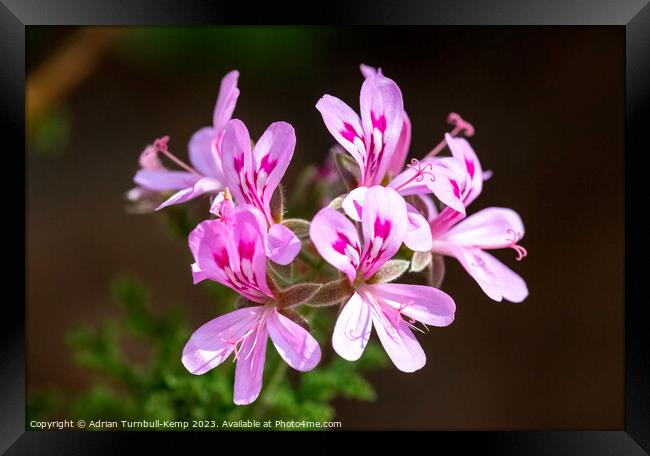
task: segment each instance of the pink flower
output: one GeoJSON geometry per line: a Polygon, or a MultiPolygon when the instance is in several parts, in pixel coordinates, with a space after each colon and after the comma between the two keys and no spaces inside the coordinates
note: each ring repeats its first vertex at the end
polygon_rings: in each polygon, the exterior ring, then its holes
{"type": "MultiPolygon", "coordinates": [[[[400,173],[404,167],[411,139],[411,122],[406,112],[404,110],[402,122],[402,128],[393,153],[388,165],[387,170],[392,177],[400,173]]],[[[381,68],[377,69],[361,63],[360,68],[361,72],[366,79],[374,77],[379,74],[382,75],[381,68]]]]}
{"type": "MultiPolygon", "coordinates": [[[[448,169],[430,162],[421,163],[414,159],[401,174],[410,144],[411,125],[403,106],[401,91],[395,82],[383,75],[381,71],[362,64],[360,69],[366,78],[362,86],[360,100],[362,121],[343,101],[329,95],[322,96],[316,106],[321,113],[327,128],[339,143],[353,156],[360,168],[359,187],[350,192],[343,205],[348,215],[359,222],[362,215],[357,209],[363,205],[363,198],[368,186],[381,184],[386,174],[397,175],[388,185],[403,196],[433,193],[444,203],[464,213],[464,207],[456,190],[458,185],[448,169]]],[[[432,241],[425,218],[412,206],[408,205],[408,233],[404,242],[411,250],[426,251],[431,249],[432,241]]]]}
{"type": "Polygon", "coordinates": [[[406,372],[412,372],[424,366],[426,359],[424,352],[411,330],[416,320],[433,326],[447,326],[454,320],[455,302],[445,293],[432,287],[386,283],[371,283],[372,277],[398,250],[407,232],[407,209],[404,199],[392,189],[374,185],[367,190],[364,200],[361,224],[364,240],[362,245],[355,225],[342,214],[331,208],[322,209],[314,218],[310,226],[310,237],[320,254],[326,261],[346,275],[356,291],[343,308],[336,323],[332,340],[335,351],[342,357],[351,361],[359,359],[369,339],[372,327],[376,330],[382,344],[397,368],[406,372]]]}
{"type": "Polygon", "coordinates": [[[239,119],[232,119],[226,126],[222,143],[222,162],[225,182],[238,204],[251,204],[263,213],[268,226],[268,257],[274,262],[284,265],[289,264],[299,252],[301,245],[294,233],[276,220],[270,206],[272,197],[285,173],[293,154],[296,141],[294,128],[286,122],[275,122],[269,126],[252,150],[250,136],[246,126],[239,119]]]}
{"type": "Polygon", "coordinates": [[[395,82],[385,77],[380,72],[365,79],[361,89],[360,96],[361,119],[349,106],[339,99],[330,95],[325,95],[317,102],[316,107],[320,112],[327,128],[334,137],[352,156],[360,167],[359,186],[368,186],[381,184],[396,152],[405,121],[405,115],[401,91],[395,82]]]}
{"type": "Polygon", "coordinates": [[[224,127],[231,117],[239,94],[237,83],[239,72],[231,71],[222,80],[213,116],[213,126],[200,129],[191,138],[188,146],[190,165],[179,159],[169,151],[167,136],[157,140],[144,151],[148,153],[147,162],[143,163],[143,156],[140,160],[141,168],[136,174],[134,180],[138,186],[148,190],[157,192],[176,191],[171,197],[157,208],[158,210],[171,205],[183,203],[206,193],[215,193],[222,189],[224,180],[221,164],[221,154],[220,150],[224,127]],[[171,171],[164,167],[158,159],[158,154],[163,154],[180,167],[184,171],[171,171]],[[156,163],[155,168],[149,165],[156,163]]]}
{"type": "MultiPolygon", "coordinates": [[[[404,166],[410,145],[411,133],[411,122],[404,111],[404,122],[401,134],[389,167],[390,175],[395,177],[387,184],[403,196],[416,195],[422,195],[432,193],[442,202],[446,205],[454,208],[458,211],[464,213],[464,207],[456,190],[459,184],[455,181],[456,177],[444,167],[426,158],[421,162],[414,158],[409,165],[404,166]]],[[[460,132],[464,132],[469,135],[473,134],[473,128],[459,117],[457,118],[450,115],[450,122],[456,126],[452,136],[460,132]]],[[[374,77],[383,77],[381,70],[362,64],[359,68],[366,79],[374,77]]],[[[420,228],[419,224],[412,229],[420,228]]]]}
{"type": "Polygon", "coordinates": [[[183,351],[182,362],[191,373],[198,375],[205,373],[223,362],[234,352],[237,361],[234,390],[234,402],[239,405],[253,403],[261,390],[267,340],[269,335],[281,357],[292,367],[300,371],[309,371],[319,363],[321,354],[318,343],[306,330],[279,312],[275,298],[266,281],[266,225],[263,214],[255,207],[244,205],[231,210],[232,220],[207,220],[198,225],[189,237],[189,245],[195,260],[192,269],[195,283],[207,279],[221,283],[233,289],[247,299],[260,305],[239,309],[209,321],[193,333],[183,351]]]}
{"type": "MultiPolygon", "coordinates": [[[[488,249],[513,248],[516,252],[518,261],[527,255],[526,249],[516,243],[524,236],[524,227],[520,216],[511,209],[493,207],[484,209],[468,217],[450,207],[446,207],[438,213],[433,205],[429,205],[429,222],[433,240],[432,252],[455,257],[489,297],[497,301],[504,299],[513,302],[521,302],[527,297],[528,291],[525,281],[518,275],[494,257],[484,251],[488,249]]],[[[447,134],[445,140],[451,151],[453,157],[433,159],[447,166],[457,175],[462,175],[464,179],[459,179],[459,190],[463,202],[466,207],[481,193],[483,182],[490,173],[483,172],[477,156],[469,142],[462,138],[455,138],[447,134]]]]}

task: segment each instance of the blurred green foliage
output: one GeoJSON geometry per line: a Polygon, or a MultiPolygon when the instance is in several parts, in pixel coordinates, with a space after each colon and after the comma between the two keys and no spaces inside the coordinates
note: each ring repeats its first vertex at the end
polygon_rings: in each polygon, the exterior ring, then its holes
{"type": "MultiPolygon", "coordinates": [[[[321,421],[333,419],[336,413],[330,402],[338,397],[367,401],[375,399],[375,392],[362,373],[385,366],[388,361],[383,351],[371,342],[360,361],[352,363],[326,353],[320,365],[310,372],[294,375],[273,349],[267,351],[264,387],[257,401],[248,406],[237,406],[232,402],[234,363],[230,360],[202,376],[190,375],[180,362],[181,352],[192,331],[179,311],[158,315],[149,310],[146,288],[138,281],[128,277],[120,277],[113,284],[113,295],[123,311],[120,318],[103,322],[97,327],[81,326],[67,337],[77,365],[98,375],[98,380],[90,389],[72,397],[50,392],[30,394],[26,421],[50,418],[97,420],[201,420],[234,421],[242,419],[272,419],[321,421]],[[148,361],[136,364],[129,356],[129,348],[134,341],[146,349],[148,361]]],[[[332,311],[320,311],[310,318],[314,333],[325,353],[334,316],[332,311]]],[[[233,302],[236,295],[226,287],[208,287],[218,302],[233,302]]]]}
{"type": "Polygon", "coordinates": [[[36,123],[32,132],[28,138],[30,149],[34,152],[42,155],[51,156],[56,156],[63,153],[70,140],[71,130],[72,116],[69,110],[64,107],[58,107],[47,110],[44,114],[36,123]]]}
{"type": "MultiPolygon", "coordinates": [[[[118,55],[130,63],[150,68],[159,68],[171,74],[200,70],[208,65],[212,67],[225,62],[241,70],[263,69],[268,76],[275,76],[278,60],[295,67],[309,68],[318,55],[317,49],[331,32],[327,27],[267,26],[225,26],[221,27],[141,27],[133,30],[122,43],[118,50],[118,55]]],[[[286,67],[280,70],[286,73],[286,67]]]]}

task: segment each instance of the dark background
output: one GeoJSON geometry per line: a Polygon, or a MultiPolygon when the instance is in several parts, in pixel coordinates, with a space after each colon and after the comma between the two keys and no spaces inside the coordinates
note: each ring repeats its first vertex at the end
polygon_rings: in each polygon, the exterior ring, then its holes
{"type": "MultiPolygon", "coordinates": [[[[107,294],[109,281],[117,272],[130,271],[151,285],[155,304],[160,310],[185,302],[196,325],[210,318],[209,297],[191,285],[186,246],[170,240],[157,216],[135,216],[124,212],[123,192],[131,187],[139,150],[156,135],[171,134],[173,148],[182,156],[187,139],[200,126],[209,125],[220,78],[230,69],[239,68],[241,95],[234,115],[245,120],[254,138],[273,120],[292,122],[298,134],[298,146],[285,181],[289,187],[302,165],[321,162],[333,141],[313,104],[324,93],[332,93],[356,108],[362,78],[357,69],[360,62],[379,66],[400,85],[413,126],[412,156],[422,157],[443,135],[447,112],[455,110],[474,123],[477,132],[472,141],[484,167],[495,173],[469,212],[490,206],[512,207],[520,213],[528,230],[522,244],[529,249],[528,259],[516,264],[512,250],[496,254],[527,280],[531,296],[521,304],[491,302],[453,259],[448,261],[444,289],[454,297],[458,306],[455,324],[420,338],[429,358],[426,368],[415,374],[404,374],[392,368],[370,376],[379,394],[376,403],[337,402],[337,412],[345,428],[492,429],[622,429],[624,416],[623,325],[623,241],[624,31],[622,27],[347,28],[227,28],[215,29],[123,29],[74,87],[67,90],[33,130],[28,147],[27,357],[28,391],[55,385],[66,391],[80,390],[93,380],[73,365],[63,338],[74,325],[101,320],[117,312],[107,294]]],[[[93,40],[75,28],[28,28],[27,77],[73,39],[93,40]]]]}

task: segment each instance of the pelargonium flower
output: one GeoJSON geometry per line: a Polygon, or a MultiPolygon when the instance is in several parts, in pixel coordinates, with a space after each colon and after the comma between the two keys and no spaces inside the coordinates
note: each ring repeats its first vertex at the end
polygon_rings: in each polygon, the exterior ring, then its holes
{"type": "Polygon", "coordinates": [[[257,304],[230,312],[206,323],[193,333],[183,350],[182,363],[193,374],[200,375],[219,365],[233,353],[237,362],[234,389],[234,402],[239,405],[252,403],[261,391],[267,341],[270,337],[279,354],[291,367],[300,371],[312,370],[320,362],[321,352],[317,341],[302,327],[285,316],[266,280],[266,225],[263,214],[256,208],[249,205],[242,205],[231,210],[232,219],[227,222],[220,219],[204,221],[193,230],[189,237],[189,243],[195,262],[191,267],[195,283],[208,279],[218,282],[231,288],[250,301],[257,304]]]}
{"type": "Polygon", "coordinates": [[[273,262],[284,265],[289,264],[300,251],[301,243],[292,231],[280,223],[282,214],[273,214],[271,208],[271,200],[285,173],[293,154],[296,142],[295,132],[292,126],[285,122],[275,122],[268,127],[252,150],[249,132],[243,122],[233,118],[226,126],[222,143],[222,162],[225,182],[238,204],[249,204],[259,209],[263,214],[268,227],[268,256],[273,262]]]}
{"type": "MultiPolygon", "coordinates": [[[[152,211],[162,202],[163,198],[159,191],[153,190],[139,185],[129,190],[126,194],[126,199],[134,204],[130,209],[134,211],[143,213],[152,211]]],[[[151,143],[142,151],[139,157],[139,163],[141,171],[160,171],[165,169],[157,154],[157,148],[151,143]]]]}
{"type": "MultiPolygon", "coordinates": [[[[527,297],[528,291],[525,281],[518,275],[493,256],[484,251],[489,249],[512,248],[516,251],[518,261],[527,255],[526,249],[516,243],[524,236],[524,227],[520,216],[512,209],[493,207],[484,209],[466,218],[464,214],[447,206],[439,212],[430,204],[428,217],[433,240],[432,252],[439,254],[455,257],[489,297],[497,301],[504,299],[513,302],[521,302],[527,297]]],[[[486,177],[476,154],[468,141],[463,138],[455,138],[448,134],[444,138],[454,158],[437,158],[433,160],[444,160],[447,166],[456,168],[456,174],[461,170],[464,175],[459,188],[464,205],[468,206],[482,191],[483,181],[486,177]]]]}
{"type": "Polygon", "coordinates": [[[360,96],[361,119],[349,106],[339,99],[330,95],[325,95],[317,102],[316,107],[320,112],[327,128],[334,137],[354,158],[360,169],[359,186],[369,186],[381,184],[395,152],[404,122],[404,109],[401,91],[395,82],[378,73],[372,77],[367,78],[362,85],[360,96]]]}
{"type": "MultiPolygon", "coordinates": [[[[356,209],[361,206],[368,186],[382,184],[388,171],[396,177],[387,184],[403,196],[433,193],[445,204],[463,213],[464,208],[457,191],[458,185],[448,169],[432,163],[419,163],[416,159],[401,173],[410,143],[411,125],[403,106],[402,94],[396,83],[383,75],[381,71],[362,64],[361,69],[366,78],[362,86],[360,98],[361,122],[355,112],[342,101],[330,95],[324,95],[315,106],[321,113],[327,128],[337,141],[352,155],[359,167],[358,187],[350,192],[344,204],[347,214],[356,220],[360,220],[360,215],[356,209]]],[[[432,241],[427,228],[426,219],[413,207],[408,205],[409,234],[405,239],[406,246],[417,251],[430,251],[432,241]]]]}
{"type": "MultiPolygon", "coordinates": [[[[387,167],[387,171],[392,177],[400,173],[404,167],[411,140],[411,122],[405,110],[403,113],[402,128],[393,153],[387,167]]],[[[376,69],[370,66],[361,63],[360,69],[365,79],[374,77],[378,74],[382,76],[382,72],[381,68],[376,69]]]]}
{"type": "Polygon", "coordinates": [[[318,212],[310,226],[310,237],[321,256],[329,263],[347,276],[354,290],[354,294],[344,306],[337,320],[332,339],[334,349],[343,358],[351,361],[359,359],[367,344],[373,325],[384,348],[397,368],[405,372],[412,372],[423,367],[426,362],[426,356],[411,329],[416,321],[433,326],[447,326],[454,320],[455,303],[449,295],[433,287],[388,283],[373,283],[373,277],[398,250],[407,232],[407,209],[404,199],[391,188],[373,186],[368,189],[364,198],[361,224],[364,240],[362,245],[355,225],[341,213],[331,208],[325,208],[318,212]]]}
{"type": "Polygon", "coordinates": [[[183,203],[206,193],[216,193],[222,189],[224,180],[221,164],[221,154],[220,150],[224,127],[232,116],[239,93],[237,83],[239,72],[231,71],[222,79],[213,117],[213,126],[201,128],[193,135],[188,144],[190,164],[185,163],[170,152],[168,148],[168,136],[157,140],[145,150],[151,157],[149,162],[157,160],[157,167],[143,165],[142,155],[140,160],[141,168],[136,174],[134,180],[139,187],[155,192],[177,191],[172,196],[159,206],[157,210],[171,205],[183,203]],[[184,171],[173,171],[164,167],[158,158],[158,154],[163,154],[180,167],[184,171]]]}

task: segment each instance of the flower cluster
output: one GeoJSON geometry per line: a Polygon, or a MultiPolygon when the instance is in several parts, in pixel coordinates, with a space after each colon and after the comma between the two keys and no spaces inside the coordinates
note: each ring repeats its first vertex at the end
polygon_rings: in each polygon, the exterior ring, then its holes
{"type": "Polygon", "coordinates": [[[529,292],[522,278],[485,250],[513,248],[519,261],[528,253],[519,243],[525,231],[519,215],[511,209],[492,207],[467,216],[467,208],[481,193],[483,182],[489,178],[467,138],[474,135],[474,127],[455,112],[448,116],[452,129],[424,158],[407,160],[412,130],[399,86],[379,70],[361,64],[364,80],[360,93],[360,115],[338,98],[326,94],[315,104],[327,128],[338,144],[318,174],[332,189],[342,182],[347,190],[341,195],[333,194],[311,220],[284,219],[285,205],[280,184],[294,153],[296,137],[293,127],[285,122],[273,122],[254,144],[243,121],[232,118],[239,94],[237,70],[229,73],[222,80],[211,127],[200,128],[189,141],[189,165],[170,152],[167,136],[156,140],[140,154],[140,168],[133,179],[138,186],[129,192],[129,199],[140,204],[156,202],[158,209],[190,201],[202,195],[210,196],[210,213],[190,232],[188,242],[194,261],[191,267],[194,283],[208,280],[222,284],[238,292],[237,309],[207,322],[192,334],[183,351],[182,362],[191,374],[203,374],[225,361],[232,354],[236,361],[234,403],[250,404],[261,392],[268,336],[283,360],[295,370],[309,371],[318,365],[322,351],[299,310],[303,306],[315,307],[340,306],[330,345],[337,354],[350,362],[360,358],[374,330],[394,365],[403,372],[413,372],[425,366],[426,356],[413,332],[427,332],[428,326],[445,327],[454,321],[456,302],[440,288],[445,256],[455,257],[490,299],[522,302],[529,292]],[[427,286],[392,282],[409,269],[415,273],[425,272],[427,286]],[[178,170],[167,169],[162,160],[175,164],[178,170]],[[297,280],[292,273],[293,268],[304,272],[297,280]],[[289,280],[281,280],[289,267],[289,280]],[[438,155],[447,147],[450,155],[438,155]]]}

